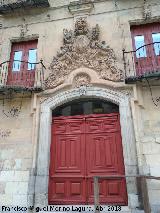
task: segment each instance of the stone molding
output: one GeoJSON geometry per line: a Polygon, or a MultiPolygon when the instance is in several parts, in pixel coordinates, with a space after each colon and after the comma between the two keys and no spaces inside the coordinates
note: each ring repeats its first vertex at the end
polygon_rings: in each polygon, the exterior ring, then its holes
{"type": "Polygon", "coordinates": [[[89,1],[74,1],[70,2],[70,3],[68,7],[69,12],[73,15],[87,14],[91,13],[92,9],[93,11],[94,6],[93,2],[89,1]]]}

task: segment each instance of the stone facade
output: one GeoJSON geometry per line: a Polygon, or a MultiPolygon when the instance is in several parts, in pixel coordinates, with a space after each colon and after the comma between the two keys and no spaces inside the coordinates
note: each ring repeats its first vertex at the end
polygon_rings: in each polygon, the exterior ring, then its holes
{"type": "MultiPolygon", "coordinates": [[[[13,94],[12,98],[8,95],[0,93],[0,206],[4,205],[9,206],[46,206],[48,195],[48,171],[49,165],[51,136],[50,132],[51,118],[51,111],[57,107],[74,99],[89,98],[94,97],[104,99],[119,105],[120,111],[120,120],[122,131],[122,137],[124,158],[126,175],[143,175],[160,176],[160,80],[151,80],[152,97],[151,91],[147,84],[141,82],[130,85],[124,83],[124,69],[122,49],[132,50],[132,42],[130,29],[130,25],[137,24],[155,22],[160,20],[160,4],[158,0],[146,1],[141,0],[129,1],[120,0],[120,1],[107,0],[93,1],[68,1],[50,0],[50,8],[44,9],[35,9],[28,12],[23,11],[5,16],[0,16],[0,22],[3,26],[0,30],[0,62],[7,61],[10,55],[11,47],[11,42],[38,39],[38,62],[41,58],[46,68],[45,72],[44,91],[37,93],[13,94]]],[[[149,198],[152,212],[156,213],[160,211],[160,181],[148,180],[149,198]]],[[[135,180],[127,178],[128,204],[128,212],[135,210],[140,207],[135,180]]]]}

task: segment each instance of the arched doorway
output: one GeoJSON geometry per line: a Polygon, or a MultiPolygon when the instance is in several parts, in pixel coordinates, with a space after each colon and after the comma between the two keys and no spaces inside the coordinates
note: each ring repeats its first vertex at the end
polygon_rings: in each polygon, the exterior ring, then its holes
{"type": "MultiPolygon", "coordinates": [[[[94,202],[93,191],[93,176],[100,176],[115,175],[119,176],[125,174],[123,154],[120,121],[119,110],[119,106],[110,102],[91,98],[93,99],[87,99],[75,100],[56,108],[52,112],[52,124],[51,137],[50,160],[49,183],[48,191],[49,197],[49,204],[90,204],[94,202]]],[[[100,181],[100,202],[106,204],[127,205],[127,196],[126,183],[124,178],[112,178],[114,179],[100,181]]]]}

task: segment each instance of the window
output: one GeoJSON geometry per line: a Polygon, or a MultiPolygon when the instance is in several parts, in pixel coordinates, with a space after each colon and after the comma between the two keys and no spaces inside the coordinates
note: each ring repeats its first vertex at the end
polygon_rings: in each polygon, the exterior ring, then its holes
{"type": "Polygon", "coordinates": [[[133,47],[136,52],[136,56],[137,58],[148,57],[152,57],[159,56],[160,54],[160,23],[150,23],[152,24],[147,24],[141,25],[131,26],[131,30],[133,42],[133,47]],[[142,46],[147,45],[144,47],[142,46]]]}
{"type": "Polygon", "coordinates": [[[134,64],[135,69],[137,77],[138,76],[146,75],[150,74],[160,72],[160,27],[160,23],[155,23],[147,24],[131,26],[132,41],[133,45],[133,50],[135,50],[131,53],[132,61],[134,64]]]}
{"type": "Polygon", "coordinates": [[[22,58],[22,51],[15,51],[14,54],[14,59],[12,69],[13,73],[15,71],[20,71],[22,58]]]}
{"type": "Polygon", "coordinates": [[[143,45],[145,45],[144,36],[142,35],[137,35],[139,36],[135,36],[134,40],[135,38],[135,46],[137,51],[136,52],[136,57],[139,58],[143,57],[147,57],[146,51],[146,47],[143,45]]]}
{"type": "Polygon", "coordinates": [[[37,60],[37,49],[31,49],[29,50],[28,61],[28,70],[34,70],[36,66],[36,64],[35,64],[37,60]]]}
{"type": "Polygon", "coordinates": [[[153,44],[154,43],[155,43],[154,45],[154,49],[156,56],[159,56],[160,54],[160,33],[152,33],[153,44]],[[157,43],[154,42],[159,42],[157,43]]]}
{"type": "Polygon", "coordinates": [[[98,114],[107,114],[112,113],[119,112],[119,107],[116,105],[112,103],[107,102],[100,100],[95,99],[91,100],[82,99],[81,101],[77,100],[73,101],[70,103],[65,104],[62,106],[58,107],[52,112],[52,116],[54,117],[63,116],[70,116],[81,115],[98,114]]]}
{"type": "Polygon", "coordinates": [[[12,72],[22,72],[31,71],[35,70],[36,66],[37,58],[37,40],[32,40],[34,41],[29,41],[13,43],[12,45],[10,61],[11,61],[12,72]]]}

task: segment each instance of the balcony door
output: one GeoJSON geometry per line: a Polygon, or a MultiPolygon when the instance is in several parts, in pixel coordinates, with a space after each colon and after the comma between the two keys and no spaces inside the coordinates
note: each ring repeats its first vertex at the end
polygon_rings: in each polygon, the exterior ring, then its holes
{"type": "Polygon", "coordinates": [[[10,57],[10,60],[8,72],[7,85],[17,86],[28,87],[33,87],[34,85],[36,64],[37,58],[37,40],[32,40],[34,41],[29,41],[14,43],[12,45],[10,57]]]}
{"type": "Polygon", "coordinates": [[[153,73],[160,72],[160,24],[158,23],[152,23],[150,24],[141,25],[133,26],[131,27],[133,46],[134,51],[135,49],[135,54],[134,56],[135,60],[135,64],[137,75],[139,76],[153,73]]]}

